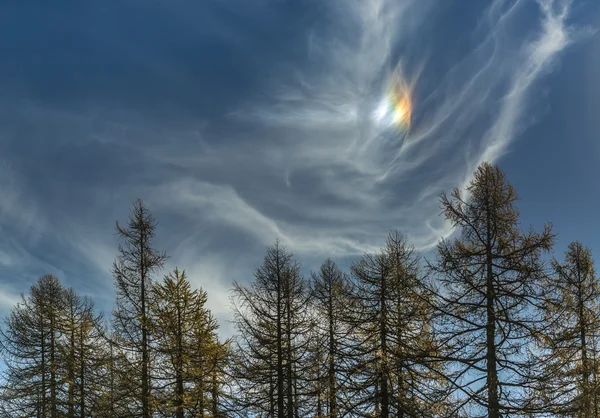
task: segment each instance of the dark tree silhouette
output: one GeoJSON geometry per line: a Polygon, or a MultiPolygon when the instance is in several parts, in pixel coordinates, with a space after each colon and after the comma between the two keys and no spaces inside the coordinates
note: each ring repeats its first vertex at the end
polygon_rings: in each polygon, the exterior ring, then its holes
{"type": "Polygon", "coordinates": [[[457,390],[462,393],[469,415],[496,418],[516,415],[527,411],[526,393],[534,381],[528,350],[537,323],[542,320],[539,310],[542,293],[541,285],[545,275],[541,255],[551,250],[554,236],[548,224],[540,234],[533,231],[522,233],[519,228],[519,213],[514,204],[518,198],[515,190],[507,181],[503,172],[497,167],[484,163],[477,170],[465,193],[455,189],[451,196],[442,195],[441,201],[446,219],[460,232],[459,239],[443,240],[438,246],[438,259],[433,268],[438,274],[441,290],[438,294],[439,307],[444,317],[437,329],[437,335],[448,344],[447,359],[455,372],[450,377],[457,390]]]}
{"type": "Polygon", "coordinates": [[[127,225],[122,227],[117,221],[116,227],[119,238],[119,253],[113,267],[113,274],[116,286],[117,304],[114,313],[114,328],[120,335],[120,341],[125,351],[133,370],[124,371],[131,380],[130,395],[139,405],[139,410],[133,408],[131,413],[144,418],[150,418],[152,414],[151,375],[151,347],[149,334],[151,323],[149,316],[150,296],[153,275],[161,268],[167,257],[165,253],[152,248],[152,242],[157,224],[155,220],[141,200],[136,200],[133,205],[127,225]]]}
{"type": "Polygon", "coordinates": [[[234,282],[233,296],[235,323],[239,333],[235,342],[236,358],[236,375],[240,390],[239,406],[246,414],[251,411],[271,417],[282,417],[293,418],[302,413],[303,375],[307,366],[305,362],[308,346],[308,333],[310,329],[310,321],[308,309],[308,288],[299,273],[300,266],[280,243],[276,243],[268,248],[263,264],[255,271],[255,281],[246,287],[234,282]]]}

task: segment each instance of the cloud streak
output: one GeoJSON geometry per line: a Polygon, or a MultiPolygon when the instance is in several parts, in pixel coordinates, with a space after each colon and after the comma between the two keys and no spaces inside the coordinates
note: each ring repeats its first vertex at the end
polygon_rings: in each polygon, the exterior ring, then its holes
{"type": "MultiPolygon", "coordinates": [[[[427,251],[453,231],[439,215],[439,193],[467,184],[475,167],[482,161],[497,162],[541,111],[536,90],[564,52],[583,33],[569,24],[570,0],[500,0],[452,4],[431,0],[308,0],[306,8],[282,12],[289,2],[256,0],[239,9],[235,2],[206,2],[203,7],[224,7],[229,20],[211,9],[201,31],[188,13],[146,9],[148,22],[157,17],[177,34],[164,30],[165,45],[178,45],[178,50],[149,42],[142,51],[145,73],[139,74],[140,65],[122,59],[122,51],[136,51],[138,46],[117,31],[102,39],[101,48],[107,54],[113,41],[117,55],[91,57],[100,62],[120,62],[129,78],[114,70],[112,81],[95,67],[81,68],[83,60],[69,61],[64,70],[70,80],[81,76],[83,81],[64,86],[65,95],[54,102],[32,88],[18,95],[13,87],[0,86],[11,93],[1,100],[0,153],[10,156],[0,162],[0,232],[14,238],[0,240],[0,270],[6,272],[11,288],[26,288],[39,273],[54,272],[109,301],[110,267],[115,254],[114,220],[125,220],[130,203],[137,197],[144,199],[159,221],[156,247],[169,249],[170,265],[186,269],[195,283],[208,289],[212,307],[222,318],[227,318],[227,290],[233,280],[250,281],[252,269],[260,263],[264,247],[278,238],[311,269],[328,256],[344,261],[381,246],[389,229],[400,229],[421,250],[427,251]],[[411,129],[391,129],[372,118],[393,77],[400,77],[413,92],[411,129]],[[294,27],[283,40],[273,40],[273,33],[285,33],[288,25],[294,27]],[[251,65],[252,74],[243,74],[244,64],[251,65]],[[285,20],[293,16],[302,24],[285,20]]],[[[81,38],[93,42],[95,33],[84,33],[81,38]]],[[[60,58],[76,56],[72,51],[61,51],[60,58]]],[[[10,305],[12,296],[0,301],[10,305]]]]}
{"type": "MultiPolygon", "coordinates": [[[[517,26],[525,13],[530,13],[531,2],[496,0],[482,14],[483,18],[470,39],[480,39],[458,63],[435,75],[427,68],[437,66],[435,51],[427,61],[404,59],[399,52],[411,47],[405,43],[417,38],[418,32],[432,29],[426,25],[435,9],[426,2],[397,2],[381,0],[373,2],[352,2],[349,8],[333,2],[334,22],[348,22],[322,32],[317,29],[308,38],[309,61],[290,76],[272,86],[270,98],[257,106],[255,102],[235,114],[244,118],[254,118],[275,130],[285,129],[287,138],[278,142],[290,156],[280,168],[288,180],[296,172],[307,170],[318,174],[318,187],[352,207],[353,217],[348,211],[340,210],[340,218],[346,217],[349,226],[360,217],[368,224],[372,213],[387,221],[385,229],[395,227],[407,232],[420,249],[431,248],[441,236],[447,236],[452,230],[439,217],[437,197],[441,191],[467,184],[475,167],[483,161],[494,163],[505,153],[530,120],[525,114],[538,113],[530,105],[530,93],[542,76],[552,69],[559,55],[574,40],[575,30],[566,25],[571,2],[547,0],[537,1],[536,20],[530,28],[517,26]],[[399,72],[406,74],[415,89],[416,116],[410,132],[383,131],[368,116],[383,94],[382,88],[391,76],[399,72]]],[[[383,237],[385,230],[369,225],[370,233],[383,237]]],[[[326,204],[314,204],[327,213],[326,204]]]]}

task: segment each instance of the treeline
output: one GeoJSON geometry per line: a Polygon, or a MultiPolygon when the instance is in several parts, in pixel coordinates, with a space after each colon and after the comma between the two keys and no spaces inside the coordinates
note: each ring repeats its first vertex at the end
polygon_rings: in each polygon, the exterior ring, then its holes
{"type": "Polygon", "coordinates": [[[458,230],[454,238],[440,241],[435,260],[424,260],[400,232],[391,232],[382,250],[355,261],[345,273],[329,258],[308,278],[302,277],[300,264],[279,241],[270,246],[253,279],[233,283],[232,300],[235,335],[227,340],[218,339],[218,324],[206,306],[207,292],[191,287],[184,272],[177,269],[157,280],[168,255],[152,247],[156,222],[141,201],[135,201],[127,225],[116,224],[120,243],[113,271],[117,299],[111,316],[106,319],[91,302],[49,275],[40,278],[6,318],[0,337],[0,351],[5,360],[0,396],[0,417],[267,417],[271,418],[328,417],[600,417],[600,390],[598,354],[600,338],[600,287],[590,250],[578,242],[571,243],[561,261],[552,256],[555,235],[548,223],[541,231],[520,228],[516,192],[498,167],[482,163],[466,188],[440,197],[444,218],[458,230]]]}
{"type": "Polygon", "coordinates": [[[1,332],[1,352],[5,359],[5,367],[0,396],[0,415],[8,417],[149,417],[160,416],[189,417],[222,416],[219,399],[224,384],[230,342],[218,340],[218,323],[206,307],[207,295],[205,291],[192,288],[184,272],[176,269],[157,282],[152,281],[167,258],[166,254],[151,247],[157,223],[140,200],[134,202],[127,225],[116,226],[119,238],[118,255],[112,269],[116,291],[116,303],[110,320],[98,313],[90,299],[80,297],[73,289],[63,287],[57,278],[51,275],[41,277],[10,313],[1,332]]]}

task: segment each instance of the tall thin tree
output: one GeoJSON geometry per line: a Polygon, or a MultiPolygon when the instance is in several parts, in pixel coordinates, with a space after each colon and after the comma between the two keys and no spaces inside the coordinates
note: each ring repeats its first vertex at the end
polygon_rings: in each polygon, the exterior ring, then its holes
{"type": "Polygon", "coordinates": [[[60,413],[60,369],[59,346],[61,335],[60,319],[64,309],[64,289],[56,277],[52,275],[46,275],[39,278],[37,282],[31,286],[29,294],[21,296],[21,301],[12,310],[0,335],[1,350],[6,363],[4,382],[0,396],[3,400],[5,408],[10,410],[13,416],[32,416],[57,418],[60,413]]]}
{"type": "Polygon", "coordinates": [[[102,315],[95,312],[94,305],[90,298],[79,296],[73,288],[67,288],[64,293],[64,309],[61,322],[62,333],[64,337],[60,345],[61,363],[61,370],[66,379],[66,393],[67,417],[72,418],[76,416],[83,417],[89,416],[89,410],[93,408],[97,402],[96,389],[98,385],[98,374],[103,358],[103,340],[101,330],[102,315]]]}
{"type": "Polygon", "coordinates": [[[237,385],[242,395],[239,399],[240,408],[247,411],[251,410],[269,417],[292,418],[302,412],[302,407],[299,403],[305,392],[301,380],[307,366],[304,361],[308,352],[308,332],[310,328],[310,321],[308,309],[308,289],[299,272],[300,266],[281,243],[277,242],[268,248],[263,264],[255,271],[255,281],[246,287],[234,282],[233,295],[235,322],[239,333],[236,342],[236,369],[237,385]]]}
{"type": "Polygon", "coordinates": [[[548,282],[546,297],[546,326],[541,333],[542,339],[541,348],[546,350],[538,359],[546,373],[541,386],[541,397],[547,406],[552,406],[548,412],[583,418],[597,417],[600,406],[597,402],[598,390],[595,383],[598,377],[598,369],[596,359],[598,355],[596,351],[600,332],[600,280],[596,277],[591,251],[579,242],[571,242],[568,247],[563,262],[554,259],[552,263],[555,271],[548,282]]]}
{"type": "Polygon", "coordinates": [[[528,412],[524,395],[531,386],[532,380],[528,351],[535,325],[542,319],[538,309],[542,297],[540,284],[545,276],[541,255],[551,250],[554,237],[549,224],[540,233],[530,230],[523,234],[519,228],[519,212],[515,206],[518,197],[514,187],[507,182],[505,174],[497,167],[485,163],[478,167],[465,193],[455,188],[450,198],[443,193],[441,200],[445,217],[460,234],[456,239],[442,241],[438,246],[438,259],[433,268],[438,275],[441,287],[438,294],[439,308],[443,316],[438,328],[438,335],[448,343],[447,359],[455,373],[450,376],[465,405],[469,406],[469,415],[496,418],[528,412]]]}
{"type": "Polygon", "coordinates": [[[161,389],[157,395],[158,403],[163,414],[180,418],[187,416],[205,417],[218,415],[220,408],[218,401],[222,377],[223,363],[227,354],[225,347],[217,338],[218,324],[206,306],[207,294],[203,289],[192,289],[184,271],[177,269],[165,276],[164,281],[154,284],[152,291],[152,320],[156,343],[155,351],[160,361],[156,379],[161,381],[161,389]]]}
{"type": "Polygon", "coordinates": [[[323,262],[318,272],[312,274],[312,307],[314,312],[315,328],[313,351],[313,361],[315,372],[317,416],[321,417],[336,418],[344,414],[347,401],[344,397],[351,363],[350,350],[352,327],[347,319],[351,311],[350,304],[352,300],[352,285],[349,279],[330,258],[323,262]]]}
{"type": "Polygon", "coordinates": [[[114,328],[120,333],[127,353],[135,370],[130,371],[138,377],[132,381],[131,395],[138,401],[140,408],[139,414],[144,418],[152,417],[151,379],[150,372],[151,351],[150,337],[149,298],[153,275],[162,267],[167,257],[165,253],[154,249],[152,244],[155,234],[157,223],[142,201],[138,199],[134,203],[126,226],[121,226],[117,221],[116,228],[119,239],[118,255],[113,267],[113,274],[115,282],[117,299],[114,314],[114,328]]]}
{"type": "Polygon", "coordinates": [[[355,353],[357,357],[353,382],[357,392],[355,397],[356,411],[381,417],[432,416],[439,412],[445,393],[441,390],[444,386],[439,377],[439,363],[427,361],[435,353],[437,346],[431,328],[432,308],[431,296],[426,287],[420,269],[420,257],[402,234],[393,231],[389,236],[385,247],[378,254],[364,254],[362,259],[351,266],[351,272],[356,282],[357,290],[354,295],[355,300],[352,318],[356,342],[355,353]]]}

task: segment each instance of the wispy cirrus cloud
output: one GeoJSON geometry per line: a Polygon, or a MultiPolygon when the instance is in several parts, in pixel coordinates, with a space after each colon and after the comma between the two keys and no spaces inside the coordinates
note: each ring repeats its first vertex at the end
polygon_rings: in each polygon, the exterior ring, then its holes
{"type": "Polygon", "coordinates": [[[126,220],[128,206],[137,196],[145,200],[158,219],[157,245],[173,255],[168,265],[187,269],[194,282],[208,290],[216,313],[227,318],[227,290],[233,280],[250,280],[266,246],[278,238],[311,269],[328,256],[346,260],[381,246],[390,228],[406,233],[417,248],[427,251],[452,230],[439,215],[438,194],[466,183],[480,161],[496,162],[542,110],[538,90],[565,50],[583,34],[569,19],[572,2],[560,0],[494,0],[490,2],[442,2],[431,0],[345,0],[294,2],[253,0],[240,7],[238,2],[204,2],[199,26],[193,12],[154,2],[142,12],[151,24],[138,30],[155,40],[141,46],[118,26],[97,40],[102,28],[76,29],[87,51],[98,51],[87,68],[79,50],[59,50],[57,56],[67,62],[59,71],[48,61],[49,86],[60,85],[61,94],[38,87],[38,64],[20,82],[30,87],[22,92],[0,85],[12,94],[0,100],[3,162],[0,166],[0,231],[12,229],[13,240],[0,240],[0,265],[12,286],[25,274],[22,265],[36,266],[28,274],[51,270],[67,276],[67,281],[102,295],[109,305],[110,266],[115,254],[114,220],[126,220]],[[389,129],[372,116],[394,77],[401,77],[413,92],[411,129],[389,129]],[[100,71],[96,63],[119,63],[119,70],[100,71]],[[155,25],[166,25],[158,40],[155,25]]]}
{"type": "Polygon", "coordinates": [[[304,61],[274,62],[276,76],[264,84],[260,97],[247,96],[245,103],[231,111],[229,120],[251,126],[252,134],[224,132],[233,139],[220,143],[207,120],[183,118],[178,127],[146,121],[132,109],[108,109],[99,104],[73,113],[26,106],[31,117],[59,126],[61,118],[80,133],[75,142],[117,148],[136,156],[131,167],[154,164],[161,175],[127,181],[122,187],[137,190],[146,181],[157,182],[183,205],[201,205],[211,220],[219,220],[267,241],[278,235],[299,252],[315,250],[340,254],[347,248],[352,253],[371,249],[391,227],[404,230],[420,248],[427,248],[448,231],[438,216],[437,194],[466,181],[476,165],[484,160],[493,162],[504,153],[529,118],[523,118],[530,103],[531,88],[554,64],[558,55],[574,40],[574,30],[566,25],[570,1],[539,0],[534,18],[527,27],[520,26],[523,13],[531,13],[531,2],[496,0],[474,17],[475,29],[463,38],[469,43],[453,62],[437,63],[438,54],[444,47],[431,24],[441,13],[431,1],[363,1],[313,3],[324,10],[327,20],[306,32],[304,61]],[[408,132],[393,131],[378,125],[371,115],[384,94],[388,79],[400,73],[413,86],[415,107],[412,126],[408,132]],[[417,41],[427,31],[438,47],[416,55],[417,41]],[[328,240],[312,240],[305,238],[326,229],[328,240]],[[192,177],[190,181],[180,180],[183,172],[192,177]]]}
{"type": "MultiPolygon", "coordinates": [[[[334,201],[343,202],[341,206],[326,200],[312,203],[325,215],[334,206],[339,218],[349,221],[337,231],[341,235],[360,218],[366,226],[364,240],[372,234],[382,237],[387,229],[394,227],[406,231],[419,248],[430,248],[442,236],[446,236],[452,231],[440,218],[437,197],[441,191],[467,183],[475,167],[483,161],[496,162],[531,120],[531,114],[538,115],[534,88],[543,75],[552,69],[561,52],[581,34],[567,24],[571,3],[567,1],[540,0],[536,2],[496,0],[480,13],[474,31],[466,37],[471,47],[456,63],[440,71],[435,50],[425,59],[425,54],[403,58],[401,50],[409,50],[421,31],[433,29],[429,25],[437,10],[427,2],[397,2],[381,0],[373,2],[351,2],[348,8],[333,1],[332,14],[339,23],[322,31],[316,30],[307,38],[308,62],[270,85],[268,99],[242,108],[236,115],[245,119],[256,118],[257,122],[272,127],[278,136],[284,129],[286,138],[279,141],[289,157],[281,165],[280,174],[286,178],[308,171],[316,178],[314,186],[334,201]],[[384,93],[382,89],[394,72],[401,72],[414,87],[416,108],[412,127],[409,132],[382,130],[370,116],[384,93]],[[525,16],[534,12],[536,17],[528,26],[521,26],[525,16]],[[374,213],[387,222],[380,226],[370,222],[374,213]],[[436,75],[428,67],[438,68],[436,75]]],[[[319,219],[319,214],[307,209],[305,215],[319,219]]]]}
{"type": "Polygon", "coordinates": [[[33,199],[27,195],[24,189],[19,175],[11,165],[3,159],[0,159],[0,189],[2,192],[2,199],[0,199],[0,225],[12,226],[19,232],[34,238],[46,228],[43,217],[40,214],[33,199]]]}
{"type": "Polygon", "coordinates": [[[20,294],[11,289],[4,288],[0,288],[0,311],[8,310],[13,306],[17,304],[21,299],[20,294]]]}

